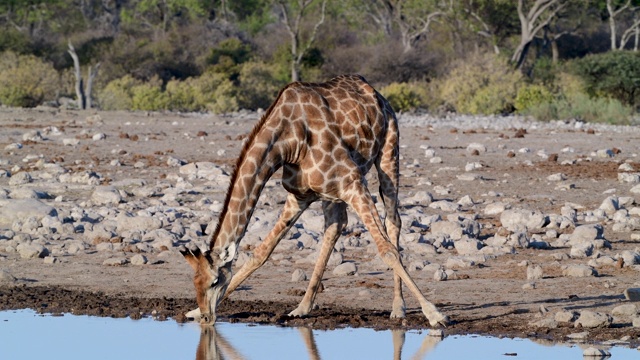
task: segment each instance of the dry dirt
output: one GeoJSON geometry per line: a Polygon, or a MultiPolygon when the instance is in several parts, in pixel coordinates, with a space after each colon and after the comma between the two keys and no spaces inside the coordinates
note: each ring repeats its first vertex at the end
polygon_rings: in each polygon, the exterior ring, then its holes
{"type": "MultiPolygon", "coordinates": [[[[570,202],[595,210],[610,193],[629,197],[631,185],[617,182],[618,166],[626,160],[638,171],[639,133],[634,131],[620,133],[589,129],[529,130],[524,133],[518,129],[488,130],[480,128],[457,128],[454,122],[448,126],[401,126],[402,171],[401,199],[423,189],[434,193],[435,198],[457,200],[468,194],[479,204],[462,212],[476,212],[484,226],[482,237],[492,236],[500,224],[499,217],[482,215],[483,204],[499,200],[517,207],[558,214],[565,203],[570,202]],[[559,165],[563,160],[584,159],[597,149],[614,149],[621,151],[614,158],[595,158],[572,165],[559,165]],[[475,171],[484,179],[470,182],[456,179],[468,162],[480,162],[485,166],[475,171]],[[559,172],[566,174],[574,188],[560,189],[546,177],[559,172]],[[443,160],[442,164],[430,164],[419,145],[430,145],[443,160]],[[469,143],[483,143],[488,152],[473,156],[465,150],[469,143]],[[542,158],[535,153],[540,149],[559,156],[555,162],[542,158]],[[437,195],[432,189],[437,186],[448,188],[449,194],[437,195]],[[576,152],[561,152],[567,146],[574,148],[576,152]],[[532,149],[528,154],[517,151],[524,147],[532,149]]],[[[16,165],[28,168],[30,163],[22,161],[29,154],[41,155],[45,160],[58,163],[71,171],[90,169],[103,175],[105,183],[130,178],[142,178],[149,182],[162,181],[177,169],[165,165],[168,155],[190,162],[211,161],[231,169],[241,146],[241,140],[252,128],[256,115],[228,117],[152,113],[106,112],[94,113],[53,109],[20,110],[1,108],[0,113],[0,149],[11,143],[22,142],[22,133],[55,125],[65,133],[62,137],[82,139],[78,147],[64,146],[59,138],[36,142],[25,142],[22,150],[2,150],[0,157],[11,163],[0,168],[9,170],[16,165]],[[106,133],[107,139],[93,142],[90,137],[98,132],[106,133]],[[119,158],[123,166],[113,167],[108,162],[119,158]],[[134,163],[143,160],[148,166],[135,169],[134,163]]],[[[432,273],[417,271],[410,272],[426,296],[451,318],[452,324],[444,330],[446,334],[468,333],[564,340],[566,335],[584,330],[567,327],[546,330],[530,327],[529,322],[541,318],[540,309],[542,305],[552,314],[562,309],[610,312],[612,308],[626,302],[621,292],[630,287],[638,287],[638,272],[630,268],[603,267],[598,269],[599,277],[569,278],[561,276],[561,265],[587,262],[583,259],[552,260],[551,253],[569,253],[567,248],[544,250],[520,249],[514,254],[500,256],[480,266],[458,271],[458,280],[435,282],[432,273]],[[535,289],[524,290],[526,267],[517,265],[524,260],[543,266],[545,277],[537,281],[535,289]]],[[[147,255],[152,260],[161,260],[152,265],[104,266],[103,261],[114,254],[92,250],[59,259],[56,264],[45,264],[42,259],[21,259],[17,253],[3,253],[0,239],[0,268],[18,278],[15,283],[0,285],[0,310],[30,308],[43,312],[84,314],[119,317],[157,316],[186,322],[183,314],[196,306],[191,270],[176,249],[147,255]]],[[[324,291],[317,296],[318,308],[308,318],[294,319],[286,316],[301,298],[307,282],[290,282],[292,270],[301,268],[310,275],[313,265],[292,264],[285,255],[264,265],[223,304],[219,314],[222,321],[266,323],[332,328],[347,326],[381,328],[428,328],[414,298],[405,291],[409,316],[403,321],[389,320],[393,284],[391,272],[360,270],[356,276],[337,277],[328,269],[323,279],[324,291]],[[358,295],[367,288],[369,296],[358,295]]],[[[631,327],[630,321],[616,321],[611,328],[589,329],[589,341],[611,340],[629,336],[630,346],[638,346],[640,328],[631,327]]],[[[603,252],[612,255],[638,246],[629,233],[612,233],[609,224],[605,224],[606,236],[614,248],[603,252]]],[[[371,254],[364,249],[346,249],[344,258],[358,263],[370,260],[371,254]]],[[[441,264],[456,251],[451,250],[426,260],[441,264]]],[[[212,189],[211,196],[222,200],[225,188],[212,189]]],[[[186,197],[182,205],[187,207],[198,197],[186,197]]],[[[77,203],[86,200],[88,194],[77,193],[77,203]]],[[[7,178],[0,178],[0,187],[9,188],[7,178]]],[[[282,205],[278,203],[259,206],[270,206],[277,212],[282,205]]],[[[425,207],[426,213],[445,213],[425,207]]],[[[284,189],[277,196],[284,200],[284,189]]]]}

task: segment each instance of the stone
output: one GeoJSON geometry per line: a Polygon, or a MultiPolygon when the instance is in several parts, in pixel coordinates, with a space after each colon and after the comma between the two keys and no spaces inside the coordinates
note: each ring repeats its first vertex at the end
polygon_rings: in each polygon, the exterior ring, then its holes
{"type": "Polygon", "coordinates": [[[562,181],[567,179],[567,177],[565,174],[561,173],[557,173],[555,174],[549,175],[547,178],[548,181],[559,182],[557,181],[562,181]]]}
{"type": "Polygon", "coordinates": [[[429,208],[434,209],[438,209],[447,212],[453,212],[458,210],[460,206],[460,205],[451,201],[445,200],[439,200],[441,201],[436,201],[429,204],[429,208]]]}
{"type": "Polygon", "coordinates": [[[97,141],[103,140],[106,139],[106,135],[103,133],[97,133],[92,136],[92,140],[97,141]]]}
{"type": "Polygon", "coordinates": [[[11,176],[9,180],[9,185],[14,186],[22,185],[27,184],[32,182],[32,178],[30,174],[27,172],[21,171],[11,176]]]}
{"type": "Polygon", "coordinates": [[[610,355],[612,354],[608,351],[603,349],[598,349],[593,347],[589,347],[583,351],[583,357],[588,357],[586,358],[592,357],[600,359],[603,358],[612,356],[610,355]]]}
{"type": "Polygon", "coordinates": [[[131,256],[130,262],[132,265],[136,265],[138,266],[146,264],[148,261],[148,260],[144,255],[140,254],[137,254],[132,257],[131,256]]]}
{"type": "Polygon", "coordinates": [[[469,153],[473,153],[474,151],[478,153],[485,153],[487,150],[486,146],[482,144],[478,143],[472,143],[467,146],[466,151],[469,153]]]}
{"type": "Polygon", "coordinates": [[[616,307],[612,310],[612,314],[615,316],[630,317],[638,314],[638,310],[635,304],[623,304],[625,305],[620,305],[616,307]]]}
{"type": "Polygon", "coordinates": [[[529,324],[530,326],[538,328],[544,328],[553,329],[558,327],[558,325],[555,319],[553,318],[545,318],[540,320],[531,322],[529,324]]]}
{"type": "Polygon", "coordinates": [[[512,232],[524,230],[534,230],[541,229],[547,221],[547,217],[539,211],[534,210],[516,209],[512,209],[506,210],[500,215],[500,220],[503,227],[512,232]]]}
{"type": "Polygon", "coordinates": [[[0,199],[0,227],[11,227],[14,222],[18,220],[22,220],[28,217],[33,217],[39,220],[47,216],[57,216],[57,211],[52,207],[43,203],[36,199],[24,199],[16,200],[0,199]]]}
{"type": "Polygon", "coordinates": [[[632,317],[632,326],[635,328],[640,328],[640,316],[636,316],[632,317]]]}
{"type": "Polygon", "coordinates": [[[412,196],[404,199],[402,203],[409,205],[423,205],[425,206],[431,204],[433,201],[433,195],[430,193],[426,191],[418,191],[412,196]]]}
{"type": "Polygon", "coordinates": [[[125,258],[110,258],[103,261],[103,265],[110,266],[119,266],[126,265],[128,262],[129,261],[125,258]]]}
{"type": "Polygon", "coordinates": [[[120,213],[116,218],[117,225],[117,229],[118,233],[129,231],[144,231],[148,232],[152,230],[159,229],[163,227],[163,221],[155,217],[143,215],[141,216],[132,216],[126,213],[120,213]]]}
{"type": "Polygon", "coordinates": [[[598,224],[588,224],[582,225],[576,227],[570,237],[570,244],[581,243],[581,242],[590,241],[603,238],[603,229],[602,225],[598,224]]]}
{"type": "Polygon", "coordinates": [[[635,302],[640,301],[640,288],[628,288],[624,290],[623,294],[627,300],[635,302]]]}
{"type": "Polygon", "coordinates": [[[491,203],[487,205],[483,211],[485,215],[496,215],[500,214],[506,210],[510,207],[510,206],[511,205],[500,202],[495,202],[497,203],[491,203]]]}
{"type": "Polygon", "coordinates": [[[12,283],[17,281],[17,280],[11,273],[6,270],[2,269],[0,269],[0,284],[7,284],[12,283]]]}
{"type": "Polygon", "coordinates": [[[48,249],[41,245],[32,243],[33,244],[22,243],[15,248],[20,255],[20,257],[24,259],[43,258],[49,254],[48,249]]]}
{"type": "Polygon", "coordinates": [[[559,323],[569,323],[573,322],[578,318],[578,314],[576,312],[570,311],[560,311],[555,314],[555,320],[559,323]]]}
{"type": "Polygon", "coordinates": [[[543,270],[541,266],[539,265],[531,265],[527,267],[527,280],[535,280],[542,279],[543,277],[543,270]]]}
{"type": "Polygon", "coordinates": [[[463,230],[460,224],[456,222],[450,221],[439,221],[431,224],[431,233],[435,235],[441,234],[447,236],[453,240],[457,240],[461,239],[463,234],[463,230]]]}
{"type": "Polygon", "coordinates": [[[80,140],[75,138],[64,138],[66,139],[62,139],[63,145],[68,146],[77,146],[80,142],[80,140]]]}
{"type": "Polygon", "coordinates": [[[473,255],[478,254],[480,249],[483,247],[483,243],[478,240],[469,238],[465,236],[465,238],[458,240],[454,241],[454,246],[459,255],[473,255]]]}
{"type": "Polygon", "coordinates": [[[300,269],[297,269],[293,271],[291,279],[292,282],[298,282],[305,281],[307,280],[307,276],[304,271],[300,269]]]}
{"type": "Polygon", "coordinates": [[[613,323],[613,319],[610,315],[598,312],[588,311],[581,311],[579,318],[575,322],[575,327],[590,328],[599,328],[608,327],[613,323]]]}
{"type": "Polygon", "coordinates": [[[436,281],[446,281],[447,279],[447,275],[445,271],[441,268],[440,268],[436,270],[433,276],[433,279],[436,281]]]}
{"type": "Polygon", "coordinates": [[[599,276],[596,270],[590,266],[577,264],[579,265],[570,265],[566,267],[563,271],[563,276],[568,277],[580,277],[599,276]]]}
{"type": "Polygon", "coordinates": [[[592,255],[594,249],[594,245],[590,243],[579,243],[573,245],[570,251],[570,256],[573,258],[584,258],[588,257],[592,255]]]}
{"type": "Polygon", "coordinates": [[[354,262],[345,262],[335,267],[333,271],[333,274],[337,276],[348,276],[353,275],[357,272],[357,268],[354,262]]]}
{"type": "Polygon", "coordinates": [[[54,264],[59,262],[58,258],[57,258],[53,256],[47,256],[45,257],[44,258],[44,263],[47,264],[54,264]]]}
{"type": "Polygon", "coordinates": [[[115,205],[119,204],[123,199],[119,192],[115,187],[111,186],[97,186],[91,195],[90,199],[94,205],[102,206],[115,205]]]}

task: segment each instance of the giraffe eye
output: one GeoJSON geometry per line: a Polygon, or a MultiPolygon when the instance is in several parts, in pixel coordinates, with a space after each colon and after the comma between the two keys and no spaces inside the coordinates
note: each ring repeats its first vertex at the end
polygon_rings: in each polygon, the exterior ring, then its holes
{"type": "Polygon", "coordinates": [[[219,279],[215,278],[211,280],[210,287],[211,287],[215,286],[218,282],[218,280],[219,279]]]}

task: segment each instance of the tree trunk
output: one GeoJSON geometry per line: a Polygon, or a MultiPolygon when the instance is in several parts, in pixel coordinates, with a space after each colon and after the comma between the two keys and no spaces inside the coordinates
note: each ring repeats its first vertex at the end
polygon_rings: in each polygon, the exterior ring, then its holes
{"type": "Polygon", "coordinates": [[[559,59],[559,50],[557,40],[555,38],[551,40],[551,46],[552,58],[552,62],[553,64],[557,64],[559,59]]]}
{"type": "Polygon", "coordinates": [[[73,59],[75,74],[76,81],[75,86],[75,90],[77,98],[77,105],[79,109],[85,109],[86,103],[86,98],[85,98],[83,82],[79,60],[79,59],[73,46],[70,41],[68,44],[68,52],[73,59]]]}
{"type": "Polygon", "coordinates": [[[92,92],[93,82],[96,76],[101,65],[100,61],[96,66],[92,68],[91,66],[89,67],[88,72],[88,78],[87,82],[85,95],[86,97],[86,108],[91,110],[92,106],[92,92]]]}

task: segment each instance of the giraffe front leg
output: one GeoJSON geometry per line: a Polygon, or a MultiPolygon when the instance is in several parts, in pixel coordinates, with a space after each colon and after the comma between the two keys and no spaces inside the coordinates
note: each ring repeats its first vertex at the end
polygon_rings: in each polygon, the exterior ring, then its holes
{"type": "MultiPolygon", "coordinates": [[[[232,278],[230,283],[226,290],[223,300],[229,297],[229,295],[255,271],[264,264],[277,245],[296,221],[304,210],[308,207],[311,201],[299,200],[293,194],[289,194],[282,212],[274,227],[264,240],[254,250],[251,257],[232,278]]],[[[184,315],[188,318],[192,318],[198,322],[201,316],[199,308],[189,311],[184,315]]]]}
{"type": "Polygon", "coordinates": [[[338,203],[326,202],[323,202],[323,209],[325,220],[325,231],[320,252],[317,259],[311,279],[303,299],[296,309],[289,313],[289,316],[306,316],[311,310],[321,282],[323,274],[326,268],[329,258],[337,240],[346,226],[348,221],[346,210],[346,204],[342,202],[338,203]]]}

